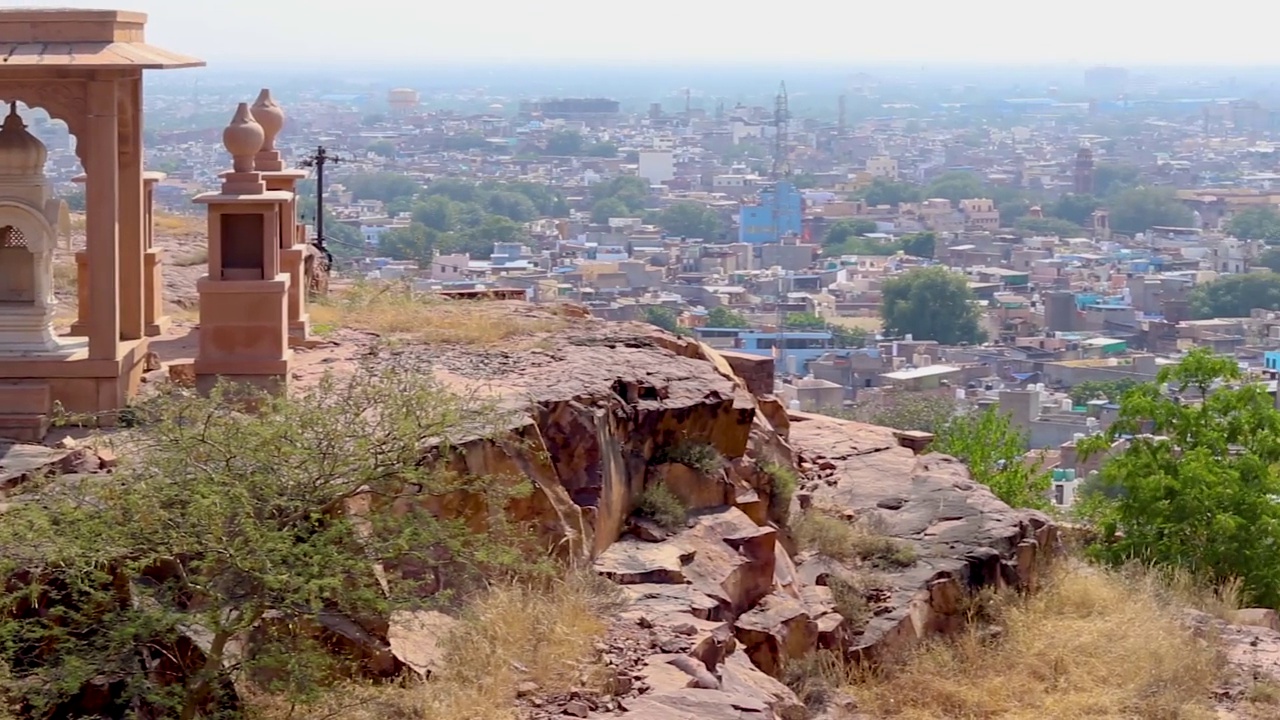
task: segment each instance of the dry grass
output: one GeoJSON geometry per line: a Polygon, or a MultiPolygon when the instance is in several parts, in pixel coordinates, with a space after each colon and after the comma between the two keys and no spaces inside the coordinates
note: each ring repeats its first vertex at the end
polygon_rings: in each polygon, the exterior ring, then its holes
{"type": "Polygon", "coordinates": [[[1043,591],[1029,599],[1005,603],[996,610],[1003,633],[999,640],[989,640],[976,629],[958,637],[924,646],[901,665],[870,674],[848,688],[863,710],[875,718],[1021,720],[1049,718],[1147,719],[1190,720],[1215,717],[1209,699],[1222,670],[1215,649],[1194,639],[1179,622],[1177,608],[1161,600],[1167,594],[1156,575],[1111,572],[1064,561],[1047,581],[1043,591]]]}
{"type": "Polygon", "coordinates": [[[201,246],[188,251],[174,256],[172,263],[175,267],[190,267],[207,263],[208,261],[208,250],[206,246],[201,246]]]}
{"type": "Polygon", "coordinates": [[[206,231],[206,220],[204,216],[190,215],[182,215],[156,212],[153,219],[155,231],[167,233],[192,233],[206,231]]]}
{"type": "Polygon", "coordinates": [[[515,720],[518,685],[528,682],[536,683],[540,693],[557,693],[576,688],[598,687],[608,679],[596,661],[595,645],[607,628],[601,618],[617,609],[618,595],[615,586],[595,576],[576,575],[543,589],[509,585],[494,588],[468,609],[457,629],[444,640],[445,654],[441,672],[426,682],[414,682],[401,686],[346,686],[331,694],[320,706],[292,709],[258,698],[256,716],[263,720],[299,720],[318,716],[335,720],[515,720]]]}
{"type": "Polygon", "coordinates": [[[909,567],[917,561],[917,554],[912,545],[885,535],[867,522],[850,522],[827,510],[815,508],[802,513],[791,525],[792,533],[801,549],[814,551],[840,562],[861,561],[882,567],[909,567]]]}
{"type": "Polygon", "coordinates": [[[53,288],[56,295],[73,295],[77,292],[78,284],[78,271],[76,261],[72,260],[54,262],[52,266],[53,274],[53,288]]]}
{"type": "Polygon", "coordinates": [[[410,337],[432,343],[486,345],[513,338],[560,330],[568,326],[570,320],[547,312],[529,313],[515,310],[509,305],[488,301],[444,300],[414,291],[402,283],[359,284],[310,308],[312,322],[323,326],[362,329],[385,335],[410,337]]]}

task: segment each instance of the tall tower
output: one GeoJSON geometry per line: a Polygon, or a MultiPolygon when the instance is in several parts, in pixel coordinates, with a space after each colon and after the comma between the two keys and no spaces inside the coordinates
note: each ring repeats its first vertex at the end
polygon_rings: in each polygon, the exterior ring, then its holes
{"type": "Polygon", "coordinates": [[[842,132],[847,128],[847,111],[846,96],[842,94],[838,99],[838,129],[842,132]]]}
{"type": "Polygon", "coordinates": [[[1077,195],[1086,195],[1093,193],[1094,177],[1094,163],[1092,151],[1088,148],[1082,148],[1077,151],[1074,170],[1074,183],[1073,192],[1077,195]]]}
{"type": "Polygon", "coordinates": [[[774,122],[775,130],[775,141],[773,163],[771,175],[775,181],[790,174],[788,128],[790,117],[786,87],[783,81],[776,97],[774,122]]]}

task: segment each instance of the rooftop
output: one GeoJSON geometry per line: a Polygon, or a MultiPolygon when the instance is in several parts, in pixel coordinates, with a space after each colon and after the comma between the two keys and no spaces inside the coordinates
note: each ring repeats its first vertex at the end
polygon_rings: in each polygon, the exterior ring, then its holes
{"type": "Polygon", "coordinates": [[[146,44],[144,40],[146,14],[125,11],[40,8],[0,8],[0,63],[8,67],[100,69],[161,69],[205,66],[203,61],[146,44]]]}

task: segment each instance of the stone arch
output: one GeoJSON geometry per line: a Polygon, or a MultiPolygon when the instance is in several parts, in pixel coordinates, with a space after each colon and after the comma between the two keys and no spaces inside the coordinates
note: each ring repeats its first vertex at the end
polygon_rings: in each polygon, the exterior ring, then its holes
{"type": "Polygon", "coordinates": [[[42,109],[52,118],[60,120],[66,124],[70,133],[76,138],[76,153],[83,167],[87,159],[88,135],[85,123],[87,116],[87,86],[84,81],[37,80],[0,80],[0,101],[6,104],[15,100],[30,108],[42,109]]]}
{"type": "Polygon", "coordinates": [[[13,201],[0,201],[0,302],[33,304],[39,306],[48,306],[52,301],[52,256],[57,234],[49,220],[26,204],[13,201]]]}

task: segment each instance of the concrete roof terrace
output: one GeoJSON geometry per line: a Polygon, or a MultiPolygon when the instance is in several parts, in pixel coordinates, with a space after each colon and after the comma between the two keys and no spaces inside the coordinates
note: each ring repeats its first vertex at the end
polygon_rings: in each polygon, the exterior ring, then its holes
{"type": "Polygon", "coordinates": [[[146,14],[128,11],[51,8],[0,8],[0,67],[48,70],[62,68],[87,69],[167,69],[205,66],[204,62],[196,58],[168,51],[145,43],[146,14]]]}

